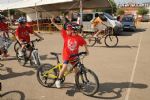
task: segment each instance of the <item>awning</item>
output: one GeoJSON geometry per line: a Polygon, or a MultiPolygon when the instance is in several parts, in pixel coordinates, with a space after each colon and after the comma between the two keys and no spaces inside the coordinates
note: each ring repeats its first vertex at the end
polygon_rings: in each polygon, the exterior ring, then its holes
{"type": "Polygon", "coordinates": [[[0,10],[14,9],[25,8],[34,7],[36,3],[37,6],[48,4],[65,3],[64,2],[74,1],[72,0],[4,0],[0,1],[0,10]]]}
{"type": "MultiPolygon", "coordinates": [[[[18,0],[19,1],[15,0],[16,1],[18,2],[4,3],[0,3],[0,10],[14,9],[18,9],[26,13],[30,13],[35,12],[35,4],[37,7],[37,11],[41,12],[44,11],[53,11],[68,10],[79,9],[79,1],[81,0],[18,0]]],[[[111,6],[109,2],[109,0],[83,0],[83,9],[87,9],[100,8],[110,8],[111,6]]],[[[8,0],[4,0],[6,1],[8,0]]],[[[12,1],[14,0],[12,0],[10,0],[12,1]]]]}

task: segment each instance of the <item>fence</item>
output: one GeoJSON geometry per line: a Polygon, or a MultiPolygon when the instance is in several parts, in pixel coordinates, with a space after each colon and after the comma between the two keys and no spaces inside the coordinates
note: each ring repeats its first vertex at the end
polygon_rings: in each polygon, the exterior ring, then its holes
{"type": "MultiPolygon", "coordinates": [[[[39,23],[39,31],[58,31],[58,30],[55,26],[50,23],[39,23]]],[[[38,31],[38,27],[36,23],[31,23],[33,24],[27,23],[31,25],[29,26],[32,26],[34,31],[38,31]]],[[[61,25],[61,24],[60,23],[60,25],[61,25]]]]}

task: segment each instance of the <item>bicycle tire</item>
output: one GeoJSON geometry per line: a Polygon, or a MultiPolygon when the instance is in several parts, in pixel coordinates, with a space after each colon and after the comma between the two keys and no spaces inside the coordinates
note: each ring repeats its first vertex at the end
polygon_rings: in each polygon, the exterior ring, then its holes
{"type": "MultiPolygon", "coordinates": [[[[37,74],[36,74],[38,82],[43,86],[45,87],[49,87],[49,88],[53,86],[56,80],[56,79],[49,78],[47,74],[47,76],[42,76],[43,73],[51,69],[52,68],[54,67],[50,64],[44,64],[40,66],[37,70],[37,74]],[[53,81],[49,83],[46,82],[49,80],[53,81]],[[40,78],[41,76],[42,78],[43,79],[40,78]],[[43,80],[43,81],[42,82],[42,80],[43,80]]],[[[57,75],[57,73],[54,69],[53,71],[53,74],[56,75],[57,75]]]]}
{"type": "Polygon", "coordinates": [[[93,96],[94,94],[98,92],[99,88],[99,82],[98,78],[95,73],[91,70],[89,69],[85,69],[85,72],[81,72],[83,73],[79,72],[77,73],[75,77],[75,80],[77,87],[79,90],[81,92],[85,95],[89,96],[93,96]],[[92,80],[88,80],[89,77],[87,77],[87,74],[88,73],[94,78],[95,84],[94,82],[95,86],[93,90],[91,89],[84,89],[87,87],[91,88],[89,86],[91,85],[86,86],[84,86],[90,83],[92,83],[91,87],[93,84],[94,83],[90,82],[92,80]],[[81,79],[81,77],[84,77],[85,79],[81,79]],[[79,80],[80,78],[82,82],[80,84],[80,80],[79,80]],[[86,77],[88,78],[86,79],[86,77]]]}
{"type": "Polygon", "coordinates": [[[91,47],[95,45],[96,43],[96,38],[94,37],[90,37],[92,38],[87,37],[86,39],[85,37],[85,40],[87,44],[87,46],[90,46],[91,47]]]}
{"type": "Polygon", "coordinates": [[[117,36],[113,35],[106,35],[105,39],[104,40],[106,46],[109,47],[116,47],[118,45],[118,41],[119,41],[117,36]]]}
{"type": "Polygon", "coordinates": [[[16,54],[17,60],[21,66],[25,66],[26,62],[27,62],[24,54],[22,57],[19,57],[19,52],[18,54],[19,50],[19,47],[16,51],[16,54]]]}
{"type": "Polygon", "coordinates": [[[37,55],[33,54],[37,63],[36,65],[35,63],[33,60],[32,54],[30,57],[31,57],[30,60],[30,65],[36,67],[34,66],[38,66],[37,67],[41,65],[40,61],[38,57],[38,53],[37,55]]]}
{"type": "Polygon", "coordinates": [[[86,38],[87,34],[87,32],[86,34],[85,32],[80,35],[84,38],[86,38]]]}
{"type": "Polygon", "coordinates": [[[18,44],[20,48],[22,46],[18,43],[20,42],[15,42],[14,46],[14,50],[16,54],[17,52],[17,48],[18,50],[17,46],[18,44]]]}

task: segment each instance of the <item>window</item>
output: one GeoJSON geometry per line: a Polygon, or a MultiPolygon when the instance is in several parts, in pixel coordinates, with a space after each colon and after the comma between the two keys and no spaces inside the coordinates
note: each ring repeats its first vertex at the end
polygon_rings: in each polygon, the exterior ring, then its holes
{"type": "Polygon", "coordinates": [[[93,18],[93,14],[83,14],[83,21],[91,21],[93,18]]]}
{"type": "Polygon", "coordinates": [[[106,13],[104,13],[105,16],[112,20],[115,20],[115,18],[113,18],[110,14],[106,13]]]}
{"type": "Polygon", "coordinates": [[[131,17],[123,17],[122,20],[124,22],[133,22],[135,20],[131,17]]]}

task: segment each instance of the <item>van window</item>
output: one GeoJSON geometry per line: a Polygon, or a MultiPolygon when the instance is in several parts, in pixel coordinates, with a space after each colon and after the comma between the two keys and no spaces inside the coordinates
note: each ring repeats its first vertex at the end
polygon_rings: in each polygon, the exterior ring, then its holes
{"type": "Polygon", "coordinates": [[[112,18],[114,17],[107,13],[104,13],[105,16],[112,20],[115,20],[115,18],[112,18]]]}
{"type": "Polygon", "coordinates": [[[105,14],[99,14],[100,19],[103,21],[107,21],[107,18],[103,15],[105,14]]]}
{"type": "Polygon", "coordinates": [[[83,14],[83,21],[91,21],[93,18],[93,14],[83,14]]]}

